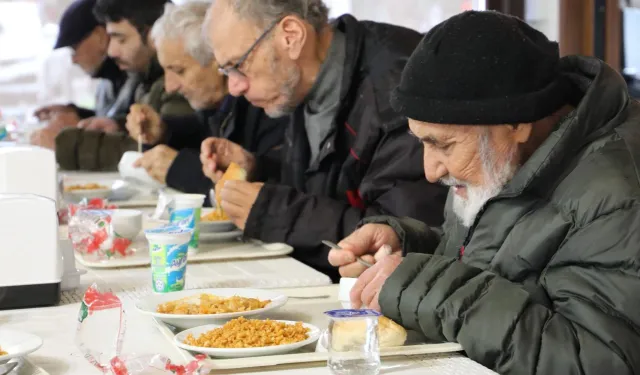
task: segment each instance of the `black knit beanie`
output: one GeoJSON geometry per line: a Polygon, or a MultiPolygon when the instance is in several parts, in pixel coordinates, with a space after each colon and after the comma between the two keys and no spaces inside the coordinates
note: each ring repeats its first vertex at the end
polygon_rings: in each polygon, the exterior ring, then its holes
{"type": "Polygon", "coordinates": [[[443,124],[484,125],[526,123],[537,121],[552,114],[568,101],[568,82],[559,74],[559,52],[557,43],[549,41],[544,35],[517,18],[492,11],[468,11],[455,16],[434,27],[422,40],[410,58],[403,72],[400,84],[392,94],[391,103],[394,109],[405,116],[418,121],[443,124]]]}

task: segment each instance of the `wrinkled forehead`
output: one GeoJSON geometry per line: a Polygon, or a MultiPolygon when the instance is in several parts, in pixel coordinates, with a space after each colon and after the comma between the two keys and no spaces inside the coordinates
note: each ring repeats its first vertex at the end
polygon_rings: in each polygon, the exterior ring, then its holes
{"type": "Polygon", "coordinates": [[[182,66],[189,65],[196,61],[186,51],[183,41],[179,38],[163,38],[154,42],[156,47],[158,60],[163,68],[173,65],[178,65],[182,66]]]}
{"type": "Polygon", "coordinates": [[[261,32],[257,26],[250,20],[239,17],[233,10],[222,5],[223,2],[217,2],[211,10],[209,22],[205,26],[204,34],[213,50],[216,61],[221,64],[225,64],[231,61],[234,61],[242,57],[260,35],[261,32]]]}

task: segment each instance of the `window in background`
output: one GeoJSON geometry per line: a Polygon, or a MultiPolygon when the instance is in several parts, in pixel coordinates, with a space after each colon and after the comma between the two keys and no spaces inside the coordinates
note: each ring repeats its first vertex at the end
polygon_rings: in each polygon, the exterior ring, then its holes
{"type": "Polygon", "coordinates": [[[80,105],[92,107],[94,103],[95,83],[78,68],[73,66],[69,49],[52,51],[58,31],[57,21],[71,0],[0,0],[0,111],[4,117],[21,121],[40,104],[51,103],[65,103],[74,102],[80,105]]]}

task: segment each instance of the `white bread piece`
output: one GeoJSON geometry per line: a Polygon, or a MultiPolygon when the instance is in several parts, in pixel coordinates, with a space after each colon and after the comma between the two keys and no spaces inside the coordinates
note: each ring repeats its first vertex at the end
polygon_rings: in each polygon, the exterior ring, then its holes
{"type": "MultiPolygon", "coordinates": [[[[337,351],[347,351],[351,347],[355,345],[360,346],[364,344],[366,336],[367,323],[366,319],[348,319],[350,320],[335,321],[331,332],[332,338],[332,348],[337,351]]],[[[378,339],[380,348],[403,346],[407,337],[407,333],[404,328],[388,318],[381,316],[378,320],[378,339]]]]}
{"type": "Polygon", "coordinates": [[[221,210],[221,193],[224,183],[231,180],[237,180],[246,181],[247,177],[247,171],[241,167],[237,163],[231,162],[221,179],[217,182],[215,187],[216,199],[217,206],[216,207],[217,210],[221,210]]]}

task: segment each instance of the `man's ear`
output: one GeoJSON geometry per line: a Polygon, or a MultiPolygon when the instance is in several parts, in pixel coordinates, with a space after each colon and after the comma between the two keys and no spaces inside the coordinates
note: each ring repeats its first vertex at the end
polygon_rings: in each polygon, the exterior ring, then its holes
{"type": "Polygon", "coordinates": [[[527,143],[530,138],[532,133],[533,123],[523,123],[521,124],[517,124],[513,125],[513,137],[516,142],[522,144],[527,143]]]}
{"type": "Polygon", "coordinates": [[[306,25],[300,18],[293,16],[286,16],[276,28],[276,36],[278,39],[277,43],[284,49],[291,60],[298,60],[300,57],[307,38],[308,37],[306,25]]]}

